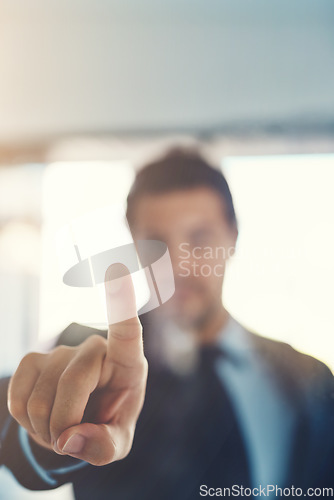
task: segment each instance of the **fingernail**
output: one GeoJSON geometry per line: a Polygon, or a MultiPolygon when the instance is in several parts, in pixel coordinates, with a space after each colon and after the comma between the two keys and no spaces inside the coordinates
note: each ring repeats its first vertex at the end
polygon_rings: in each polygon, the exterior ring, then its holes
{"type": "Polygon", "coordinates": [[[67,441],[62,449],[63,452],[69,454],[76,454],[80,453],[83,449],[85,444],[85,439],[82,435],[78,434],[73,434],[67,441]]]}

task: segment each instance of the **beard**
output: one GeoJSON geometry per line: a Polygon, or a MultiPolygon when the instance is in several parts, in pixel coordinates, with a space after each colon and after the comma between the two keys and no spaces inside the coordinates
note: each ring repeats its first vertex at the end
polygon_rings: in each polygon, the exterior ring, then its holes
{"type": "Polygon", "coordinates": [[[179,327],[183,329],[196,331],[204,328],[212,319],[212,318],[222,306],[221,293],[221,288],[214,292],[195,278],[188,278],[185,280],[176,280],[176,288],[175,293],[172,298],[158,309],[163,321],[173,321],[179,327]]]}

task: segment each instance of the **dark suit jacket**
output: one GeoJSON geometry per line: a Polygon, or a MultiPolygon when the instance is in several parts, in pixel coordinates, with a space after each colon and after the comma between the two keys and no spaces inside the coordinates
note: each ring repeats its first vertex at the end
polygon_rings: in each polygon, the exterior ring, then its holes
{"type": "MultiPolygon", "coordinates": [[[[162,367],[150,362],[150,352],[148,351],[150,369],[145,404],[138,422],[132,450],[124,460],[102,467],[95,467],[88,464],[82,469],[73,473],[64,472],[57,476],[57,486],[69,481],[73,483],[77,500],[105,499],[126,500],[152,500],[157,498],[167,500],[189,500],[200,497],[198,491],[189,490],[188,483],[202,485],[198,469],[194,470],[183,460],[178,459],[174,428],[171,432],[165,409],[174,409],[176,416],[178,411],[175,407],[179,388],[182,384],[181,378],[162,367]]],[[[329,369],[322,363],[309,356],[297,352],[290,345],[250,334],[258,352],[274,373],[289,402],[297,412],[299,417],[295,431],[290,464],[290,476],[286,486],[313,487],[334,487],[334,388],[333,377],[329,369]]],[[[24,486],[31,489],[48,489],[52,488],[34,470],[22,451],[18,438],[18,425],[8,414],[5,404],[8,379],[3,379],[0,384],[0,428],[8,428],[3,432],[1,460],[24,486]]],[[[59,456],[30,443],[37,460],[47,470],[74,464],[75,459],[59,456]]],[[[106,334],[73,323],[58,337],[58,344],[76,345],[92,334],[106,334]]],[[[195,421],[201,402],[194,400],[188,404],[193,405],[192,414],[195,421]]],[[[199,420],[197,429],[206,424],[199,420]]],[[[180,428],[180,437],[185,432],[186,428],[180,428]]],[[[222,484],[217,486],[226,486],[222,477],[222,484]]]]}

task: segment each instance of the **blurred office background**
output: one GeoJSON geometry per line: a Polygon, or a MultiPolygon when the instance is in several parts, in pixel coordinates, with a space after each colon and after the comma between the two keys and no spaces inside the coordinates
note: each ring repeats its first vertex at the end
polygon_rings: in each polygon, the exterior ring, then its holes
{"type": "MultiPolygon", "coordinates": [[[[297,348],[320,358],[334,370],[334,321],[333,317],[334,249],[334,5],[332,0],[238,0],[171,0],[167,1],[75,0],[26,0],[0,0],[0,374],[11,374],[24,353],[54,336],[71,321],[85,321],[90,293],[64,287],[57,266],[53,233],[68,219],[115,201],[124,201],[135,171],[148,158],[175,144],[196,145],[226,173],[234,196],[240,229],[238,253],[229,267],[224,294],[229,311],[247,326],[267,336],[287,341],[297,348]]],[[[0,497],[9,500],[32,498],[65,500],[72,497],[68,485],[56,492],[27,492],[15,484],[5,469],[0,471],[0,497]]]]}

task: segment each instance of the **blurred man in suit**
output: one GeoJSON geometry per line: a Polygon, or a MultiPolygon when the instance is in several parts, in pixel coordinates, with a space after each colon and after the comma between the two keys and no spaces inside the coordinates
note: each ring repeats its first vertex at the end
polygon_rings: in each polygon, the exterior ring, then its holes
{"type": "Polygon", "coordinates": [[[147,366],[142,347],[140,322],[136,316],[131,278],[121,290],[113,290],[111,281],[105,282],[109,309],[120,307],[125,300],[133,309],[133,318],[110,327],[107,333],[72,324],[59,336],[56,349],[47,354],[33,353],[24,358],[11,380],[8,398],[11,416],[5,410],[8,380],[2,381],[2,444],[1,459],[23,485],[32,489],[50,489],[71,481],[78,500],[92,499],[190,500],[204,496],[222,495],[225,487],[236,496],[244,494],[281,496],[279,488],[300,488],[333,487],[334,463],[333,376],[325,365],[285,344],[266,339],[248,331],[230,316],[221,301],[226,262],[234,252],[238,233],[236,217],[230,191],[224,176],[193,151],[174,150],[140,170],[128,197],[127,217],[135,239],[157,239],[167,243],[173,266],[176,288],[174,296],[163,306],[140,317],[143,328],[145,354],[150,368],[144,403],[147,366]]]}

